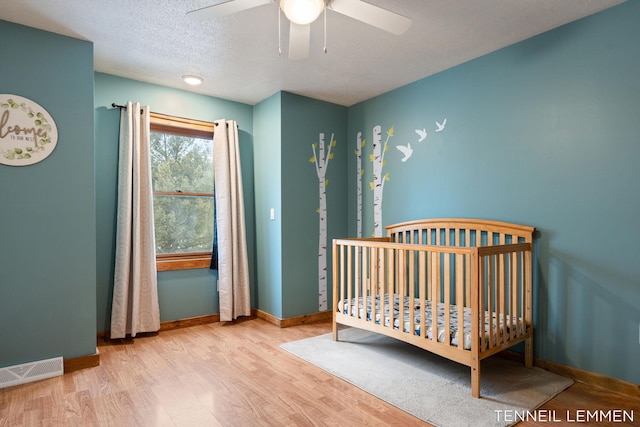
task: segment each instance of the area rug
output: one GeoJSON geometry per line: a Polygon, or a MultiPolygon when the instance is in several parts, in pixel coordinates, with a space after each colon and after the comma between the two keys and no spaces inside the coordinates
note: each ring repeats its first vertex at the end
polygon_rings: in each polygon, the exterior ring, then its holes
{"type": "Polygon", "coordinates": [[[413,346],[385,336],[354,328],[347,328],[339,331],[339,342],[332,341],[332,333],[283,344],[282,348],[303,359],[430,424],[441,427],[478,426],[510,426],[521,420],[524,415],[535,416],[535,409],[571,385],[572,381],[539,368],[526,369],[521,363],[495,356],[481,361],[481,399],[471,398],[470,368],[448,360],[413,346]]]}

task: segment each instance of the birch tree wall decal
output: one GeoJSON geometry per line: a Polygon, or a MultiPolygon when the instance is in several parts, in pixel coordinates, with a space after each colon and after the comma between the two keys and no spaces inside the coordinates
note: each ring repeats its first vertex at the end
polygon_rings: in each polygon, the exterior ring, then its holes
{"type": "Polygon", "coordinates": [[[385,164],[384,158],[385,154],[389,147],[388,143],[390,138],[395,134],[393,125],[387,132],[387,137],[383,145],[381,133],[381,126],[378,125],[373,128],[373,151],[370,156],[370,160],[373,164],[373,180],[370,184],[370,188],[374,193],[374,237],[382,237],[382,207],[384,182],[389,180],[389,173],[382,175],[385,164]]]}
{"type": "Polygon", "coordinates": [[[362,139],[362,132],[358,132],[356,140],[356,149],[354,152],[356,156],[357,160],[357,165],[356,169],[357,175],[356,179],[357,185],[357,236],[358,238],[362,237],[362,205],[363,201],[362,188],[362,177],[364,173],[364,169],[362,167],[362,148],[366,145],[366,141],[362,139]]]}
{"type": "Polygon", "coordinates": [[[332,149],[336,144],[333,133],[327,148],[326,148],[324,133],[319,133],[319,143],[312,144],[313,156],[309,161],[315,164],[318,179],[319,197],[319,207],[318,211],[319,217],[319,239],[318,260],[319,300],[319,311],[325,311],[328,309],[327,286],[327,215],[326,188],[329,182],[326,175],[329,162],[333,157],[332,149]]]}

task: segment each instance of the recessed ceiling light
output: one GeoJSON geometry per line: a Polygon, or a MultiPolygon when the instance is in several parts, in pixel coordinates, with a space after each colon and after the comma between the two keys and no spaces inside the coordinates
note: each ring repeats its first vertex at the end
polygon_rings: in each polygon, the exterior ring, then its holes
{"type": "Polygon", "coordinates": [[[200,77],[195,75],[183,75],[182,78],[185,83],[195,86],[203,83],[203,78],[200,77]]]}

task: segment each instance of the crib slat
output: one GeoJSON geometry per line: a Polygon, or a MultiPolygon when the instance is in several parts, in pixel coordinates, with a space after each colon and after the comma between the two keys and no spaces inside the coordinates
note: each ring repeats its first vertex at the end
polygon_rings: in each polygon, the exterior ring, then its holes
{"type": "MultiPolygon", "coordinates": [[[[469,278],[464,282],[468,285],[465,288],[465,306],[470,307],[471,305],[471,287],[469,282],[469,278]]],[[[465,229],[465,242],[464,247],[471,247],[471,233],[470,229],[465,229]]],[[[467,275],[471,275],[471,257],[467,255],[466,259],[465,268],[467,275]]]]}
{"type": "MultiPolygon", "coordinates": [[[[498,325],[503,324],[500,333],[502,341],[499,340],[498,342],[506,343],[508,341],[507,328],[507,288],[507,279],[506,275],[507,269],[507,259],[505,254],[499,254],[499,263],[500,279],[498,287],[501,291],[500,300],[500,310],[501,316],[498,325]]],[[[500,235],[500,244],[502,245],[506,244],[506,235],[502,232],[500,235]]]]}
{"type": "Polygon", "coordinates": [[[451,283],[450,254],[445,252],[444,257],[444,324],[444,342],[446,345],[450,345],[450,308],[451,300],[450,296],[451,290],[451,283]]]}
{"type": "Polygon", "coordinates": [[[479,331],[480,341],[479,347],[480,353],[486,349],[486,337],[484,325],[485,323],[485,302],[484,304],[485,296],[485,263],[483,259],[479,259],[477,263],[471,265],[478,265],[478,275],[479,281],[475,283],[475,278],[472,274],[472,287],[471,291],[472,299],[472,309],[476,304],[478,313],[476,316],[472,316],[472,330],[475,331],[479,331]],[[476,300],[473,296],[476,291],[479,297],[476,300]],[[477,321],[478,323],[475,327],[473,325],[477,321]]]}
{"type": "Polygon", "coordinates": [[[513,259],[512,254],[504,255],[505,266],[505,298],[506,302],[505,315],[505,343],[511,339],[514,327],[513,322],[513,293],[513,259]]]}
{"type": "Polygon", "coordinates": [[[501,344],[502,340],[502,332],[500,326],[503,319],[504,309],[504,294],[502,286],[503,283],[502,258],[501,254],[494,257],[495,267],[495,276],[494,280],[495,286],[495,336],[495,345],[501,344]]]}
{"type": "MultiPolygon", "coordinates": [[[[404,315],[402,311],[403,306],[403,295],[405,276],[404,268],[402,265],[404,261],[403,255],[405,251],[399,250],[396,254],[397,261],[396,262],[396,285],[395,294],[399,298],[398,302],[398,306],[400,310],[398,313],[398,327],[401,328],[402,320],[401,320],[404,315]]],[[[391,305],[391,301],[389,301],[389,316],[395,321],[395,296],[394,297],[394,305],[391,305]]]]}
{"type": "Polygon", "coordinates": [[[421,325],[420,334],[422,338],[426,337],[426,331],[428,326],[426,320],[426,311],[427,289],[427,256],[426,258],[427,252],[421,250],[419,253],[419,288],[420,310],[420,327],[421,325]]]}
{"type": "Polygon", "coordinates": [[[493,348],[497,343],[496,329],[495,321],[497,321],[495,314],[497,310],[497,298],[495,285],[497,280],[496,275],[496,267],[495,256],[490,256],[489,259],[490,268],[489,279],[489,304],[487,309],[489,321],[489,348],[493,348]]]}
{"type": "MultiPolygon", "coordinates": [[[[334,267],[332,274],[332,278],[334,285],[334,290],[336,285],[338,286],[337,291],[334,291],[333,296],[333,317],[335,317],[335,312],[340,311],[338,305],[338,301],[342,302],[345,300],[342,296],[344,292],[343,284],[344,264],[342,261],[344,256],[343,254],[344,248],[340,246],[334,244],[332,247],[332,254],[334,261],[334,265],[338,262],[340,266],[339,270],[337,272],[334,267]],[[339,291],[339,294],[335,293],[339,291]]],[[[334,321],[334,340],[337,340],[337,329],[334,321]]],[[[344,313],[344,304],[342,309],[344,313]]]]}
{"type": "Polygon", "coordinates": [[[360,314],[359,305],[360,297],[363,301],[364,314],[366,314],[366,284],[369,279],[369,276],[366,270],[366,261],[370,248],[366,248],[362,248],[360,263],[357,269],[360,275],[360,279],[356,282],[354,290],[355,306],[356,304],[355,316],[360,318],[360,314]]]}
{"type": "Polygon", "coordinates": [[[499,346],[502,342],[503,336],[502,338],[501,322],[503,321],[504,311],[504,300],[503,277],[504,277],[502,269],[503,265],[503,258],[501,254],[499,254],[492,257],[494,262],[494,278],[493,282],[494,290],[494,326],[494,345],[499,346]]]}
{"type": "Polygon", "coordinates": [[[497,255],[493,257],[494,259],[494,280],[495,304],[494,308],[495,316],[494,315],[495,322],[494,326],[495,330],[495,335],[494,333],[495,340],[494,342],[496,346],[500,344],[502,340],[500,327],[500,323],[502,319],[502,314],[503,294],[501,286],[501,280],[502,274],[501,267],[502,267],[500,255],[497,255]]]}
{"type": "Polygon", "coordinates": [[[408,280],[409,300],[409,333],[413,335],[415,334],[415,268],[415,257],[417,254],[413,251],[408,251],[409,259],[409,276],[408,280]]]}
{"type": "Polygon", "coordinates": [[[432,312],[431,321],[432,340],[437,341],[438,331],[437,319],[438,307],[439,272],[438,274],[439,267],[439,263],[438,256],[437,252],[433,251],[430,253],[431,257],[431,277],[430,290],[431,312],[432,312]]]}
{"type": "Polygon", "coordinates": [[[510,319],[511,307],[511,277],[510,273],[511,263],[511,255],[503,254],[502,258],[504,273],[503,289],[504,297],[503,320],[503,343],[507,343],[510,339],[511,323],[510,319]]]}
{"type": "MultiPolygon", "coordinates": [[[[388,295],[393,293],[393,275],[395,274],[394,269],[394,261],[392,258],[396,250],[380,248],[378,256],[380,265],[379,274],[379,284],[377,289],[378,297],[382,300],[384,295],[388,295]]],[[[386,309],[388,312],[391,308],[391,301],[385,302],[386,309]]],[[[383,315],[387,312],[381,309],[380,314],[383,315]]],[[[392,315],[390,311],[390,316],[392,315]]]]}
{"type": "Polygon", "coordinates": [[[339,290],[340,288],[340,293],[339,297],[342,304],[342,312],[345,312],[345,309],[348,309],[348,313],[352,312],[350,305],[352,300],[348,298],[345,304],[345,287],[350,290],[351,286],[351,247],[340,246],[339,250],[340,264],[340,283],[339,290]],[[345,277],[345,251],[347,258],[347,268],[346,279],[345,277]]]}
{"type": "Polygon", "coordinates": [[[494,343],[496,346],[500,344],[502,339],[501,336],[500,324],[502,317],[502,311],[503,293],[501,287],[501,257],[497,255],[493,257],[494,259],[494,283],[493,281],[495,299],[494,300],[494,329],[495,333],[493,334],[495,339],[494,343]]]}
{"type": "Polygon", "coordinates": [[[494,345],[498,345],[501,341],[499,324],[501,317],[501,298],[502,294],[499,283],[501,274],[500,269],[500,257],[497,255],[491,257],[493,264],[493,279],[491,283],[492,289],[494,293],[494,303],[493,310],[488,313],[493,313],[492,317],[493,321],[492,328],[494,340],[494,345]]]}
{"type": "Polygon", "coordinates": [[[525,333],[523,319],[524,321],[524,308],[523,303],[524,297],[523,293],[524,289],[524,280],[523,271],[524,253],[519,253],[515,256],[517,257],[517,267],[515,270],[516,277],[515,279],[516,285],[517,300],[515,304],[517,334],[520,335],[525,333]]]}
{"type": "Polygon", "coordinates": [[[458,341],[457,345],[461,350],[464,346],[464,340],[465,336],[464,327],[464,293],[465,289],[464,266],[466,256],[462,254],[455,254],[456,278],[456,301],[458,316],[458,321],[456,327],[458,334],[458,341]]]}
{"type": "MultiPolygon", "coordinates": [[[[346,282],[341,280],[340,290],[341,292],[340,301],[345,302],[345,292],[346,294],[346,300],[349,307],[349,316],[353,316],[353,311],[351,303],[353,296],[353,288],[357,286],[360,275],[358,273],[358,251],[362,250],[361,248],[341,245],[340,250],[345,249],[349,255],[349,260],[347,263],[348,270],[347,275],[346,282]]],[[[344,275],[344,270],[341,270],[341,276],[344,275]]],[[[342,260],[344,255],[340,255],[340,259],[342,260]]],[[[344,313],[344,306],[342,310],[344,313]]]]}
{"type": "Polygon", "coordinates": [[[517,308],[518,302],[518,253],[514,251],[511,255],[511,305],[509,309],[509,332],[510,330],[509,338],[513,340],[516,336],[516,331],[519,335],[518,322],[518,312],[517,308]]]}
{"type": "Polygon", "coordinates": [[[398,265],[400,268],[400,276],[398,294],[399,303],[398,318],[398,329],[404,332],[404,313],[405,307],[404,298],[407,294],[407,252],[401,249],[398,253],[398,265]]]}
{"type": "MultiPolygon", "coordinates": [[[[376,304],[376,295],[378,279],[378,250],[376,247],[372,247],[370,252],[369,259],[369,270],[370,281],[369,292],[371,304],[370,321],[374,323],[376,322],[377,309],[376,304]]],[[[380,304],[380,309],[384,310],[383,305],[384,302],[381,299],[380,304]]]]}
{"type": "MultiPolygon", "coordinates": [[[[384,298],[385,292],[393,294],[392,283],[393,283],[392,279],[387,278],[387,270],[389,275],[393,275],[393,249],[380,248],[376,251],[377,277],[375,284],[376,289],[375,291],[379,301],[378,315],[380,318],[380,324],[384,325],[386,311],[390,311],[393,301],[386,302],[384,298]],[[390,280],[388,287],[386,285],[387,280],[390,280]],[[389,268],[387,268],[387,261],[389,264],[389,268]]],[[[376,322],[375,318],[373,321],[376,322]]]]}
{"type": "Polygon", "coordinates": [[[384,316],[388,305],[384,299],[383,288],[382,290],[386,275],[385,253],[386,249],[377,247],[375,257],[376,276],[375,287],[375,291],[376,301],[380,301],[376,311],[381,323],[384,321],[384,316]]]}

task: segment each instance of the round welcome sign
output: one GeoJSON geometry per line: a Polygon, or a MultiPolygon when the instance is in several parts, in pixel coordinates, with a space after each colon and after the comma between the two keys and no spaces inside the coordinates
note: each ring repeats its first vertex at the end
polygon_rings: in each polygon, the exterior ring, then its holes
{"type": "Polygon", "coordinates": [[[43,107],[31,100],[17,95],[5,94],[0,94],[0,164],[15,166],[25,166],[40,162],[50,155],[56,146],[58,137],[56,124],[53,119],[43,107]]]}

